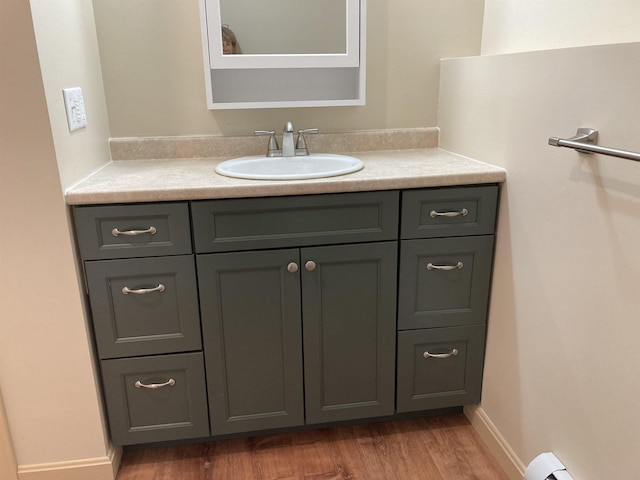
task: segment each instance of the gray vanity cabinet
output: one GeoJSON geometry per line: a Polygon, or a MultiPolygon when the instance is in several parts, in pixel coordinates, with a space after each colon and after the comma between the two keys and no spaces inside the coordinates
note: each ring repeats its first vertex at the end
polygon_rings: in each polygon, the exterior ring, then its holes
{"type": "Polygon", "coordinates": [[[397,241],[340,244],[350,240],[394,239],[397,234],[398,192],[378,192],[308,197],[229,200],[193,204],[196,248],[209,250],[287,246],[299,244],[300,248],[270,249],[220,253],[198,253],[197,259],[212,430],[213,435],[394,414],[395,364],[395,321],[397,258],[397,241]],[[305,247],[308,243],[329,245],[305,247]]]}
{"type": "Polygon", "coordinates": [[[459,406],[480,401],[498,189],[495,185],[276,197],[208,200],[146,204],[77,206],[74,211],[79,248],[82,256],[105,403],[113,443],[123,445],[193,439],[370,418],[391,417],[398,413],[459,406]]]}

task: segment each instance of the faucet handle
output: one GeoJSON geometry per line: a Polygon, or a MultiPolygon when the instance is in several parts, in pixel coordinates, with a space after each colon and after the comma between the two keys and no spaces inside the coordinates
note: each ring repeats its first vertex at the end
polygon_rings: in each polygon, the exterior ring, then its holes
{"type": "Polygon", "coordinates": [[[266,156],[269,157],[280,156],[281,152],[279,148],[277,140],[275,131],[264,131],[258,130],[260,131],[254,131],[254,135],[258,136],[269,135],[270,137],[268,143],[268,148],[266,156]]]}
{"type": "Polygon", "coordinates": [[[304,135],[308,133],[313,134],[320,132],[317,128],[312,128],[310,129],[302,129],[297,131],[298,135],[296,143],[296,155],[309,155],[309,154],[304,135]]]}

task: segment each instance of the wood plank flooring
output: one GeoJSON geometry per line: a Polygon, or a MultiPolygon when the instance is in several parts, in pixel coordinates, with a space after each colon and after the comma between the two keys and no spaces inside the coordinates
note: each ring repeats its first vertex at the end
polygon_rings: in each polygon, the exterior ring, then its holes
{"type": "Polygon", "coordinates": [[[125,451],[117,480],[358,480],[509,480],[468,421],[462,413],[417,419],[336,427],[289,433],[283,433],[178,446],[125,451]]]}

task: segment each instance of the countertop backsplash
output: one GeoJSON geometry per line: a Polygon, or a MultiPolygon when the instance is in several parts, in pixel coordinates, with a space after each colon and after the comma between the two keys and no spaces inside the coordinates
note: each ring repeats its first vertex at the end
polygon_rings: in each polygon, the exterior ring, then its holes
{"type": "MultiPolygon", "coordinates": [[[[202,136],[114,138],[110,140],[111,160],[133,160],[224,157],[231,158],[243,156],[265,154],[267,147],[267,137],[249,135],[245,136],[202,136]]],[[[310,153],[337,153],[437,148],[439,140],[439,129],[435,127],[424,128],[375,130],[351,132],[307,134],[305,137],[310,153]]],[[[280,142],[281,132],[276,131],[280,142]]]]}

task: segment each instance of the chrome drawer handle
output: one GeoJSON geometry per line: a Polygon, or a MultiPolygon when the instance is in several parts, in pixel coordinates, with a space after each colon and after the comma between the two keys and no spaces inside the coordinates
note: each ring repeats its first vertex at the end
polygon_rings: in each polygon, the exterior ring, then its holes
{"type": "Polygon", "coordinates": [[[288,264],[287,268],[288,272],[292,273],[296,273],[297,272],[299,268],[297,263],[293,262],[292,262],[288,264]]]}
{"type": "Polygon", "coordinates": [[[317,266],[317,265],[314,261],[310,260],[305,263],[305,269],[310,272],[315,270],[317,266]]]}
{"type": "Polygon", "coordinates": [[[439,270],[448,271],[456,269],[462,269],[464,266],[463,262],[458,261],[456,265],[435,265],[431,263],[426,264],[426,268],[429,270],[439,270]]]}
{"type": "Polygon", "coordinates": [[[460,211],[456,211],[440,212],[433,210],[429,213],[431,218],[442,217],[450,217],[465,216],[469,214],[468,209],[464,208],[460,211]]]}
{"type": "Polygon", "coordinates": [[[136,388],[157,389],[162,388],[168,386],[170,387],[175,385],[176,383],[175,379],[170,378],[167,382],[156,384],[145,384],[138,380],[134,384],[136,388]]]}
{"type": "Polygon", "coordinates": [[[127,294],[134,294],[141,295],[150,293],[155,292],[162,292],[165,290],[165,286],[162,284],[160,284],[156,287],[143,289],[145,288],[137,289],[130,289],[126,286],[121,289],[122,293],[126,295],[127,294]]]}
{"type": "Polygon", "coordinates": [[[156,227],[152,226],[147,229],[143,230],[126,230],[122,231],[115,227],[111,232],[113,236],[118,236],[122,235],[127,236],[136,236],[146,234],[154,235],[157,231],[156,227]]]}
{"type": "Polygon", "coordinates": [[[433,354],[427,351],[423,352],[423,357],[426,359],[430,358],[443,359],[458,355],[459,351],[458,349],[454,348],[448,353],[437,354],[433,354]]]}

